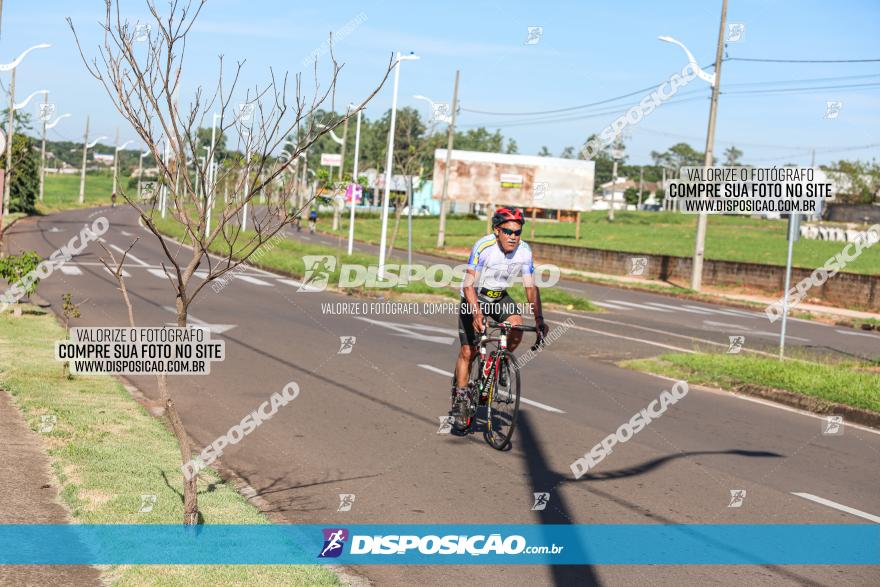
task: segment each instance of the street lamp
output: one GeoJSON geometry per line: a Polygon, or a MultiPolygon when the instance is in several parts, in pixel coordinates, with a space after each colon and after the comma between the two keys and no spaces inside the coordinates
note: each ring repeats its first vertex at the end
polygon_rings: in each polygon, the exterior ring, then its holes
{"type": "Polygon", "coordinates": [[[215,173],[216,173],[214,156],[216,145],[216,130],[218,121],[222,121],[222,114],[212,113],[212,127],[211,142],[208,148],[208,156],[209,160],[208,171],[208,189],[205,234],[206,236],[210,234],[210,228],[215,188],[215,173]]]}
{"type": "Polygon", "coordinates": [[[411,53],[403,57],[398,50],[395,70],[389,134],[389,144],[386,163],[384,192],[383,196],[382,225],[379,256],[379,262],[377,274],[379,279],[384,279],[384,273],[389,203],[392,171],[394,139],[396,120],[396,112],[401,61],[418,60],[419,57],[411,53]]]}
{"type": "Polygon", "coordinates": [[[134,141],[130,140],[121,145],[117,145],[115,148],[114,155],[114,170],[113,175],[112,194],[116,194],[117,190],[118,180],[118,162],[119,152],[134,141]]]}
{"type": "MultiPolygon", "coordinates": [[[[668,36],[657,37],[662,41],[677,45],[685,51],[690,64],[697,76],[710,84],[712,88],[708,126],[705,152],[704,167],[711,167],[713,163],[713,150],[716,121],[725,26],[727,7],[727,0],[723,0],[722,5],[720,24],[716,48],[715,68],[713,74],[707,74],[701,70],[693,55],[680,41],[668,36]]],[[[699,213],[692,266],[691,287],[694,291],[700,291],[701,287],[707,223],[707,214],[699,213]]]]}
{"type": "MultiPolygon", "coordinates": [[[[357,115],[354,160],[351,188],[352,194],[351,198],[350,221],[348,247],[348,255],[352,255],[353,250],[355,211],[357,193],[358,179],[359,153],[359,148],[361,121],[361,114],[363,109],[357,109],[357,115]]],[[[349,105],[350,109],[353,105],[349,105]]]]}
{"type": "MultiPolygon", "coordinates": [[[[9,96],[7,138],[6,164],[5,169],[6,178],[3,189],[3,203],[0,207],[0,234],[2,234],[3,220],[4,215],[8,214],[10,199],[10,184],[12,164],[12,145],[14,130],[14,111],[16,106],[14,101],[15,87],[15,76],[16,68],[23,60],[26,55],[32,51],[38,49],[51,47],[51,45],[46,43],[33,46],[25,50],[15,59],[11,62],[6,64],[0,64],[0,72],[12,71],[9,89],[9,96]]],[[[25,106],[34,93],[24,102],[25,106]]]]}
{"type": "Polygon", "coordinates": [[[137,198],[140,199],[141,197],[143,170],[143,161],[144,157],[148,155],[150,151],[143,151],[139,156],[138,174],[137,193],[137,198]]]}

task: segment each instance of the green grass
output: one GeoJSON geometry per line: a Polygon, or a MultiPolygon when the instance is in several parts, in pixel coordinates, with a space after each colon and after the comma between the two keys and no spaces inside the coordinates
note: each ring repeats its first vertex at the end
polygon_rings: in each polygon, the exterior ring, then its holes
{"type": "MultiPolygon", "coordinates": [[[[181,523],[183,516],[180,456],[175,439],[160,420],[149,415],[116,380],[108,376],[77,376],[71,380],[62,374],[62,365],[54,360],[53,341],[65,338],[65,333],[51,316],[33,309],[16,319],[7,312],[0,317],[0,386],[9,391],[32,429],[39,430],[40,415],[51,414],[58,418],[53,432],[43,435],[61,489],[61,497],[78,524],[136,524],[181,523]],[[158,498],[151,513],[138,513],[142,494],[155,494],[158,498]]],[[[110,568],[107,576],[117,585],[216,585],[247,584],[338,585],[337,577],[325,568],[298,566],[169,565],[165,566],[123,566],[110,568]]],[[[199,506],[206,524],[267,524],[266,518],[211,470],[202,471],[199,483],[199,506]]]]}
{"type": "Polygon", "coordinates": [[[630,360],[620,363],[625,367],[685,380],[692,383],[708,385],[732,390],[741,385],[752,384],[784,390],[855,407],[880,412],[880,368],[852,361],[822,362],[814,357],[809,361],[780,361],[774,358],[743,354],[712,354],[706,353],[688,354],[669,353],[654,358],[630,360]]]}
{"type": "MultiPolygon", "coordinates": [[[[323,245],[315,245],[290,239],[278,239],[274,246],[264,245],[265,250],[259,251],[251,259],[250,263],[269,270],[274,270],[300,277],[305,274],[304,255],[336,255],[339,259],[336,268],[330,275],[329,281],[330,285],[339,285],[341,264],[356,264],[366,266],[376,266],[377,257],[356,253],[350,256],[345,254],[344,249],[323,245]]],[[[390,293],[427,294],[438,295],[455,299],[459,299],[459,286],[440,288],[433,287],[421,280],[386,290],[377,289],[349,288],[345,291],[362,294],[370,293],[386,295],[390,293]]],[[[541,288],[541,298],[543,303],[557,304],[572,309],[584,311],[602,311],[587,299],[556,288],[541,288]]],[[[165,219],[155,218],[156,226],[165,233],[179,240],[185,234],[181,226],[169,216],[165,219]]],[[[525,292],[522,287],[514,287],[509,291],[517,302],[526,302],[525,292]]],[[[225,243],[215,241],[210,251],[223,255],[229,254],[228,248],[224,250],[225,243]]],[[[239,239],[240,243],[244,242],[255,233],[247,230],[239,239]]],[[[239,256],[240,250],[233,249],[232,254],[235,259],[239,256]]]]}
{"type": "MultiPolygon", "coordinates": [[[[108,174],[86,174],[85,199],[83,204],[79,204],[79,196],[80,174],[47,174],[45,179],[44,192],[44,199],[42,203],[38,202],[38,210],[46,214],[73,208],[104,206],[111,204],[112,184],[112,176],[108,174]]],[[[123,186],[127,186],[129,180],[128,176],[120,176],[119,183],[123,186]]],[[[117,202],[124,203],[120,195],[117,202]]],[[[133,193],[135,190],[127,190],[133,193]]]]}
{"type": "MultiPolygon", "coordinates": [[[[670,212],[616,212],[615,222],[608,222],[606,212],[582,213],[580,240],[575,240],[575,223],[539,222],[535,225],[536,237],[531,240],[531,224],[527,222],[523,236],[528,241],[579,246],[608,250],[689,257],[693,255],[696,216],[670,212]]],[[[712,259],[778,265],[785,265],[787,253],[787,222],[783,220],[763,220],[742,216],[720,216],[710,215],[708,221],[705,258],[712,259]]],[[[812,270],[842,250],[846,243],[802,239],[794,244],[793,265],[812,270]]],[[[447,220],[447,248],[471,248],[475,239],[487,233],[485,220],[454,216],[447,220]]],[[[438,221],[437,217],[413,217],[413,247],[427,253],[435,249],[438,221]]],[[[880,246],[864,249],[860,256],[846,267],[847,273],[880,274],[880,246]]],[[[375,217],[357,218],[355,226],[358,239],[378,244],[382,219],[375,217]]],[[[401,221],[396,248],[406,247],[406,216],[401,221]]],[[[331,215],[323,212],[320,227],[322,231],[330,232],[331,215]]],[[[348,216],[343,215],[339,234],[348,234],[348,216]]],[[[393,227],[393,215],[388,224],[393,227]]]]}

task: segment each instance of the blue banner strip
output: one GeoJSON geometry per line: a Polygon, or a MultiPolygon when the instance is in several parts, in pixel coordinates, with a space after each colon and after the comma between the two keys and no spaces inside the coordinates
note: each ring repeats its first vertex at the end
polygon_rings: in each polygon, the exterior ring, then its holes
{"type": "Polygon", "coordinates": [[[837,525],[482,525],[207,525],[188,528],[180,525],[0,525],[0,564],[353,564],[539,564],[676,564],[750,565],[755,564],[800,565],[880,565],[880,525],[845,524],[837,525]]]}

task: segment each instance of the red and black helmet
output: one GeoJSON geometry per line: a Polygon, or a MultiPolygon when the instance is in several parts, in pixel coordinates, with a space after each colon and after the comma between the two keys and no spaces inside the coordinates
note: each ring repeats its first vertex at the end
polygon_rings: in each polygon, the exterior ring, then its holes
{"type": "Polygon", "coordinates": [[[503,207],[497,209],[492,218],[492,224],[493,228],[510,221],[514,221],[522,225],[526,222],[520,209],[503,207]]]}

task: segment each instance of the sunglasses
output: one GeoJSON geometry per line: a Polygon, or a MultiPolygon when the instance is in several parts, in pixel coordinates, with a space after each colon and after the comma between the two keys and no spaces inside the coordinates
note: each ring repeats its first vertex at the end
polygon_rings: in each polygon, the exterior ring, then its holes
{"type": "Polygon", "coordinates": [[[517,230],[513,230],[506,228],[500,227],[501,232],[506,235],[509,236],[511,235],[520,236],[522,232],[522,229],[517,230]]]}

